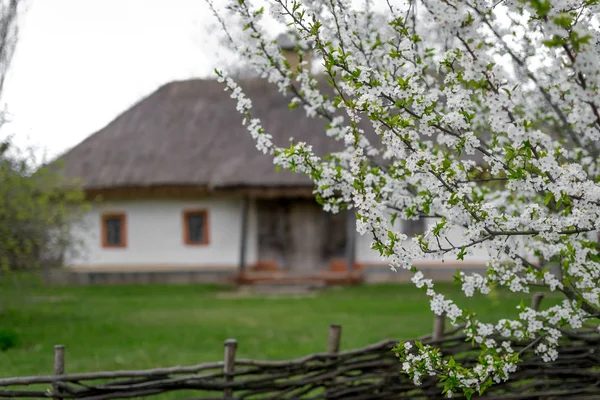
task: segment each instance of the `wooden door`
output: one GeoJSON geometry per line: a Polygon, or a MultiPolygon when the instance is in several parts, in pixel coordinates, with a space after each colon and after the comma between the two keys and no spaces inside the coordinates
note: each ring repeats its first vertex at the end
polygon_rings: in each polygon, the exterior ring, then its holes
{"type": "Polygon", "coordinates": [[[345,219],[342,214],[338,215],[324,213],[321,207],[314,200],[300,199],[279,199],[275,200],[257,200],[258,218],[258,256],[261,261],[274,262],[281,268],[300,273],[305,272],[309,273],[321,268],[326,268],[332,258],[338,258],[343,257],[345,246],[345,219]]]}

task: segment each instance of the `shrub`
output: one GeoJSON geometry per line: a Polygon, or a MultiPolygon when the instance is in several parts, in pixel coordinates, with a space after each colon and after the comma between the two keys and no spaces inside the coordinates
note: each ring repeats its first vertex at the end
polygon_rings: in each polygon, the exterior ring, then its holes
{"type": "Polygon", "coordinates": [[[0,329],[0,351],[6,351],[17,346],[19,341],[17,332],[11,329],[0,329]]]}

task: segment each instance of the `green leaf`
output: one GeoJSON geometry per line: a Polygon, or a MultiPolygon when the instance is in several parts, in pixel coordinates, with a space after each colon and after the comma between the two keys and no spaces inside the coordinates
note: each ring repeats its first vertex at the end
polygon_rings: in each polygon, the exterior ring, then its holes
{"type": "Polygon", "coordinates": [[[462,247],[458,254],[457,255],[457,259],[460,260],[464,260],[464,257],[467,253],[466,247],[462,247]]]}
{"type": "Polygon", "coordinates": [[[571,25],[574,19],[574,17],[567,13],[562,13],[552,18],[553,22],[557,25],[564,28],[569,28],[571,25]]]}
{"type": "Polygon", "coordinates": [[[470,400],[475,392],[475,390],[471,388],[466,388],[462,390],[467,400],[470,400]]]}

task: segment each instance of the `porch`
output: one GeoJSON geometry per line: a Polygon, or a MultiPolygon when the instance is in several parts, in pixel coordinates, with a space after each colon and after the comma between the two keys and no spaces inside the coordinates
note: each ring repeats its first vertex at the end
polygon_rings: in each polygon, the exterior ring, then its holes
{"type": "Polygon", "coordinates": [[[310,285],[349,284],[362,282],[362,275],[356,262],[356,243],[355,216],[353,210],[335,214],[327,213],[312,199],[300,198],[256,199],[244,198],[241,215],[241,233],[239,255],[239,269],[232,279],[235,284],[310,285]],[[252,263],[247,261],[248,238],[256,234],[257,258],[252,263]],[[249,211],[252,206],[256,211],[256,233],[249,229],[249,211]]]}
{"type": "Polygon", "coordinates": [[[252,270],[239,272],[231,278],[232,283],[240,286],[249,285],[257,285],[273,287],[302,286],[313,288],[319,288],[336,285],[354,285],[364,283],[364,273],[359,269],[349,270],[341,270],[323,269],[312,272],[300,272],[292,270],[252,270]]]}

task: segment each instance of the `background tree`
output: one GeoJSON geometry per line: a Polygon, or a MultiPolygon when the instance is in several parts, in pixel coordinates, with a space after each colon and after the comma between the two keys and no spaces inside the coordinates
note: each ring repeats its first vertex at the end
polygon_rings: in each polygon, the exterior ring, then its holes
{"type": "Polygon", "coordinates": [[[236,100],[244,122],[261,152],[272,155],[279,166],[311,176],[315,184],[315,194],[329,212],[351,207],[356,211],[358,232],[372,236],[372,246],[395,269],[411,269],[414,283],[430,297],[433,312],[447,315],[453,324],[465,323],[465,335],[482,350],[468,367],[440,354],[437,348],[406,343],[397,348],[403,369],[418,385],[423,376],[438,375],[448,397],[459,391],[468,397],[508,378],[517,367],[520,355],[511,348],[511,340],[526,340],[545,361],[555,360],[562,327],[577,328],[600,315],[600,250],[597,237],[600,226],[600,69],[599,1],[595,0],[466,0],[380,1],[386,8],[385,21],[374,22],[373,0],[358,10],[347,0],[272,0],[265,9],[248,0],[229,1],[224,26],[242,57],[283,93],[292,94],[291,106],[304,108],[308,118],[323,118],[329,121],[325,134],[345,145],[345,151],[320,158],[305,143],[295,142],[288,148],[277,147],[252,111],[252,103],[233,79],[217,71],[236,100]],[[501,286],[520,293],[541,286],[564,294],[563,303],[537,311],[524,306],[496,323],[484,323],[473,313],[443,295],[411,262],[419,257],[462,260],[477,248],[484,248],[490,256],[485,274],[458,272],[457,281],[467,296],[501,286]],[[302,65],[291,70],[277,46],[260,23],[266,12],[293,31],[301,49],[311,42],[336,95],[333,99],[319,91],[315,77],[302,65]],[[394,227],[396,218],[407,220],[426,218],[431,222],[424,234],[409,238],[394,227]],[[464,234],[458,240],[448,233],[458,229],[464,234]],[[372,135],[363,130],[361,122],[368,121],[372,135]]]}
{"type": "Polygon", "coordinates": [[[22,152],[12,147],[10,137],[0,147],[0,221],[0,265],[3,272],[16,271],[30,271],[43,266],[48,268],[61,266],[66,252],[75,251],[76,244],[71,231],[75,224],[80,221],[83,209],[84,195],[73,183],[65,181],[57,169],[57,165],[39,166],[33,151],[22,152]]]}
{"type": "MultiPolygon", "coordinates": [[[[67,182],[62,179],[58,163],[54,163],[50,166],[43,165],[43,160],[36,159],[34,149],[21,150],[15,147],[11,137],[0,138],[0,276],[15,270],[33,270],[41,266],[53,266],[60,265],[66,251],[70,250],[76,245],[71,235],[71,226],[80,219],[83,203],[83,194],[73,182],[67,182]]],[[[24,2],[17,0],[0,0],[0,96],[18,38],[18,20],[23,11],[24,2]]],[[[4,113],[0,113],[0,125],[7,123],[4,113]]]]}
{"type": "Polygon", "coordinates": [[[23,2],[18,0],[0,0],[0,95],[1,95],[5,78],[9,67],[11,63],[18,36],[18,15],[21,10],[23,2]]]}

